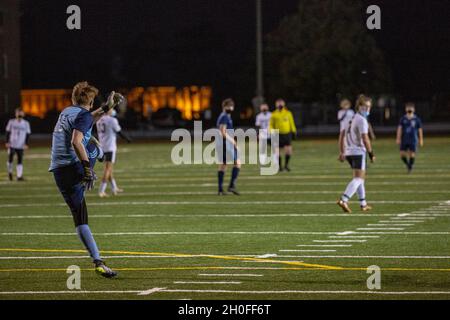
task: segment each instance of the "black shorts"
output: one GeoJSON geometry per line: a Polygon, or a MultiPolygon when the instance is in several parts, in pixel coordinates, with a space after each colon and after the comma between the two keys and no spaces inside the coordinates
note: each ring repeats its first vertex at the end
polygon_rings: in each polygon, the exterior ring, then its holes
{"type": "Polygon", "coordinates": [[[12,163],[13,161],[14,155],[17,154],[17,162],[18,164],[22,164],[23,162],[23,157],[24,151],[23,149],[19,149],[9,148],[8,155],[8,162],[12,163]]]}
{"type": "Polygon", "coordinates": [[[75,164],[65,167],[54,169],[53,173],[56,184],[66,203],[69,207],[72,214],[74,223],[76,227],[80,225],[88,224],[88,214],[85,199],[85,187],[82,182],[84,171],[83,167],[80,162],[75,163],[75,164]]]}
{"type": "Polygon", "coordinates": [[[104,155],[104,161],[109,162],[115,163],[115,152],[105,152],[104,155]]]}
{"type": "Polygon", "coordinates": [[[352,155],[350,156],[346,156],[346,159],[350,165],[352,169],[361,170],[366,170],[366,156],[364,155],[352,155]]]}
{"type": "Polygon", "coordinates": [[[287,146],[291,146],[292,144],[292,136],[289,132],[289,134],[279,134],[279,147],[282,148],[286,147],[287,146]]]}

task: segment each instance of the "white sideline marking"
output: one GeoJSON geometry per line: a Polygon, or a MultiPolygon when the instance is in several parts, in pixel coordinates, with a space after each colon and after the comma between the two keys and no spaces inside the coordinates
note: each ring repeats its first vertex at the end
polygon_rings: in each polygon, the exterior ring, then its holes
{"type": "MultiPolygon", "coordinates": [[[[110,202],[93,202],[88,205],[91,206],[126,206],[149,205],[211,205],[222,204],[225,202],[219,201],[128,201],[124,202],[116,201],[110,202]]],[[[283,205],[300,204],[323,205],[330,205],[336,203],[333,201],[231,201],[226,203],[229,205],[283,205]]],[[[25,204],[1,204],[0,208],[31,207],[65,207],[66,203],[43,203],[39,202],[32,204],[29,203],[25,204]]],[[[373,201],[370,203],[379,204],[425,204],[436,203],[436,201],[373,201]]]]}
{"type": "MultiPolygon", "coordinates": [[[[304,291],[296,290],[274,291],[245,291],[223,290],[195,290],[185,289],[187,290],[179,289],[164,289],[157,292],[160,293],[220,293],[243,294],[358,294],[381,295],[450,295],[450,291],[397,291],[399,292],[391,291],[317,291],[304,291]]],[[[20,291],[0,292],[0,295],[53,295],[76,294],[138,294],[142,292],[138,290],[112,291],[82,291],[72,290],[70,291],[20,291]]]]}
{"type": "Polygon", "coordinates": [[[198,274],[198,276],[203,276],[220,277],[263,277],[263,275],[259,274],[198,274]]]}
{"type": "Polygon", "coordinates": [[[400,292],[366,291],[306,291],[295,290],[275,291],[244,291],[222,290],[197,290],[168,289],[160,292],[175,293],[220,293],[243,294],[358,294],[381,295],[417,295],[421,294],[428,295],[432,294],[441,295],[450,295],[450,291],[404,291],[400,292]]]}
{"type": "Polygon", "coordinates": [[[344,236],[338,235],[336,236],[329,236],[329,238],[336,238],[340,239],[351,238],[378,238],[381,236],[344,236]]]}
{"type": "Polygon", "coordinates": [[[215,284],[226,284],[224,285],[233,284],[238,285],[242,283],[243,282],[235,281],[175,281],[172,283],[177,284],[215,284]]]}
{"type": "Polygon", "coordinates": [[[329,245],[323,244],[325,245],[319,245],[315,244],[317,245],[297,245],[297,247],[352,247],[352,244],[347,244],[343,245],[337,244],[329,245]]]}
{"type": "Polygon", "coordinates": [[[403,228],[357,228],[357,230],[366,231],[377,230],[386,231],[390,230],[401,231],[405,229],[403,228]]]}
{"type": "Polygon", "coordinates": [[[281,255],[277,257],[280,258],[330,258],[337,259],[341,258],[350,259],[385,259],[450,259],[450,256],[366,256],[344,255],[295,255],[297,256],[289,255],[281,255]]]}
{"type": "MultiPolygon", "coordinates": [[[[165,218],[170,217],[181,218],[204,217],[229,218],[258,218],[275,217],[279,218],[286,217],[340,217],[344,218],[361,217],[371,218],[380,216],[385,217],[395,216],[395,214],[354,214],[350,215],[346,214],[297,214],[291,213],[267,214],[261,213],[263,214],[184,214],[135,214],[123,215],[119,214],[115,215],[106,214],[98,215],[90,215],[89,218],[146,218],[163,217],[165,218]]],[[[71,215],[29,215],[23,216],[0,216],[0,219],[42,219],[57,218],[72,219],[71,215]]],[[[431,214],[435,217],[448,217],[450,214],[431,214]]],[[[378,222],[389,223],[397,223],[401,221],[382,220],[378,222]]],[[[415,219],[422,219],[422,215],[417,215],[415,219]]],[[[406,222],[415,222],[413,221],[403,221],[406,222]]],[[[430,216],[430,213],[425,215],[430,216]]]]}
{"type": "Polygon", "coordinates": [[[313,240],[313,242],[324,243],[330,242],[334,243],[345,242],[356,242],[358,243],[367,242],[367,240],[346,240],[342,239],[344,240],[313,240]]]}
{"type": "Polygon", "coordinates": [[[137,295],[141,296],[145,296],[150,295],[153,293],[161,291],[167,288],[154,288],[152,289],[148,289],[150,290],[143,291],[137,294],[137,295]]]}
{"type": "Polygon", "coordinates": [[[338,250],[301,250],[291,249],[293,250],[289,249],[285,249],[283,250],[278,250],[281,252],[335,252],[338,250]]]}
{"type": "Polygon", "coordinates": [[[355,232],[353,231],[344,231],[346,232],[338,233],[338,235],[347,235],[352,234],[355,232]]]}
{"type": "Polygon", "coordinates": [[[269,258],[277,257],[277,254],[263,254],[265,255],[256,256],[256,258],[264,259],[269,258]]]}
{"type": "Polygon", "coordinates": [[[367,224],[367,226],[380,227],[393,226],[393,227],[414,226],[414,224],[367,224]]]}
{"type": "MultiPolygon", "coordinates": [[[[228,231],[206,232],[199,232],[193,231],[191,232],[132,232],[110,233],[94,233],[95,236],[117,236],[140,235],[144,236],[149,235],[219,235],[295,235],[336,235],[336,232],[300,232],[288,231],[284,232],[274,231],[263,231],[259,232],[241,231],[228,231]]],[[[361,231],[354,234],[381,235],[449,235],[450,233],[446,231],[430,232],[395,232],[397,231],[387,232],[377,231],[365,232],[361,231]]],[[[0,233],[0,236],[76,236],[76,233],[0,233]]],[[[315,242],[365,242],[365,240],[312,240],[315,242]]],[[[381,228],[364,228],[372,230],[373,229],[378,230],[381,228]]],[[[399,229],[404,230],[401,228],[390,228],[395,230],[399,229]]]]}
{"type": "Polygon", "coordinates": [[[403,217],[410,216],[410,214],[408,213],[402,213],[404,214],[399,214],[398,217],[403,217]]]}

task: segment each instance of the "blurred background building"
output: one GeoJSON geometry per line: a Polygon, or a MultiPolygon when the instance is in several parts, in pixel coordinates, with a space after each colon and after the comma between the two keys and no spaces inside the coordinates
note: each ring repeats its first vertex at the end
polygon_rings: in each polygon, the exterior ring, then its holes
{"type": "Polygon", "coordinates": [[[1,0],[0,3],[0,115],[9,113],[20,105],[21,74],[20,33],[20,21],[19,0],[1,0]]]}

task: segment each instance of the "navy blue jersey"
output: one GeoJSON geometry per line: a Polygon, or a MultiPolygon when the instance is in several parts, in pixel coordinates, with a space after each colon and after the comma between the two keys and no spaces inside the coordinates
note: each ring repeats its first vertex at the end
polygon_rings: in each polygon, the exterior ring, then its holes
{"type": "Polygon", "coordinates": [[[71,143],[73,131],[75,129],[83,133],[84,135],[83,143],[85,147],[87,146],[91,137],[92,127],[94,123],[94,119],[89,111],[79,106],[70,106],[63,110],[59,117],[58,121],[55,127],[53,134],[52,148],[50,170],[51,171],[57,168],[65,167],[73,164],[79,161],[71,143]]]}
{"type": "Polygon", "coordinates": [[[233,129],[233,122],[230,114],[225,113],[227,112],[222,112],[219,117],[217,121],[217,127],[219,128],[223,125],[225,125],[227,130],[229,129],[233,129]]]}
{"type": "Polygon", "coordinates": [[[418,140],[418,132],[421,127],[422,129],[422,122],[419,117],[418,118],[415,114],[410,120],[406,115],[401,118],[399,125],[402,129],[402,143],[405,144],[417,144],[418,140]]]}

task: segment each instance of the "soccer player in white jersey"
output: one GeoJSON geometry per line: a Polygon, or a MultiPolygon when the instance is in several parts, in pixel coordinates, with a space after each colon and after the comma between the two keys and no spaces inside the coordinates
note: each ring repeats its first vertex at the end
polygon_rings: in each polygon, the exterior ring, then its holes
{"type": "Polygon", "coordinates": [[[360,95],[357,100],[356,107],[357,112],[350,121],[345,124],[344,133],[340,138],[339,143],[340,152],[339,161],[347,160],[353,170],[353,178],[347,187],[337,204],[342,208],[344,212],[352,213],[348,203],[355,193],[358,193],[360,205],[362,211],[370,211],[372,208],[366,203],[365,184],[366,160],[366,154],[368,154],[371,162],[375,162],[375,158],[369,136],[369,124],[367,119],[370,114],[372,104],[372,100],[364,95],[360,95]]]}
{"type": "Polygon", "coordinates": [[[105,155],[105,163],[104,172],[101,185],[99,191],[100,198],[107,197],[106,190],[108,182],[110,182],[113,196],[124,191],[118,187],[113,175],[113,167],[116,159],[117,145],[117,134],[129,142],[128,143],[132,141],[124,134],[116,117],[116,111],[112,109],[96,123],[99,140],[102,149],[105,155]]]}
{"type": "Polygon", "coordinates": [[[268,145],[270,144],[269,123],[270,125],[271,112],[269,112],[269,105],[265,103],[260,106],[260,113],[256,116],[256,120],[255,125],[259,130],[259,156],[261,164],[267,164],[268,145]]]}
{"type": "Polygon", "coordinates": [[[8,173],[9,180],[12,181],[13,179],[13,163],[14,155],[17,155],[17,163],[16,167],[17,179],[19,181],[24,181],[23,174],[23,162],[24,150],[28,149],[28,143],[30,134],[31,136],[31,131],[29,122],[24,119],[25,113],[20,109],[15,109],[15,118],[10,120],[9,121],[6,128],[6,143],[5,145],[8,151],[7,169],[8,173]]]}

